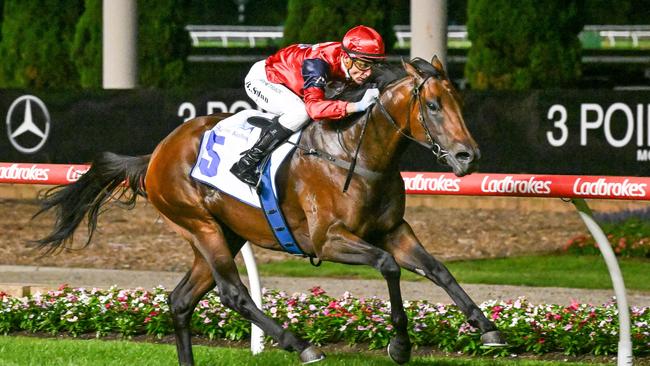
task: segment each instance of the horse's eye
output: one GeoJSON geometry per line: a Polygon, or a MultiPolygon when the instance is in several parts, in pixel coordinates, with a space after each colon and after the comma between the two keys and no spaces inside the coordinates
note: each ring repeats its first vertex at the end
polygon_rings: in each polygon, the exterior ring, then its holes
{"type": "Polygon", "coordinates": [[[431,101],[427,103],[427,107],[432,110],[436,112],[440,110],[441,109],[440,105],[438,101],[431,101]]]}

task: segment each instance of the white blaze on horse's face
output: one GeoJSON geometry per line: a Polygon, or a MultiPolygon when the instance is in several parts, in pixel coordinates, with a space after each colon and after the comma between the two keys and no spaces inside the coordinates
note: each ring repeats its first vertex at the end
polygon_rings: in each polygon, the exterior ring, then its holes
{"type": "Polygon", "coordinates": [[[404,68],[413,80],[413,115],[410,120],[413,137],[424,144],[429,146],[440,161],[450,166],[457,176],[463,176],[476,170],[480,152],[476,143],[466,127],[460,106],[459,97],[445,73],[439,60],[434,56],[429,70],[421,72],[409,63],[404,63],[404,68]]]}

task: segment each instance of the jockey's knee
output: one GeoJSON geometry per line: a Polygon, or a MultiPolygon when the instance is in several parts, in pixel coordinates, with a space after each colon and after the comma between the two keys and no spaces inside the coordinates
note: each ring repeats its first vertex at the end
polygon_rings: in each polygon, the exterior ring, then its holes
{"type": "Polygon", "coordinates": [[[299,109],[288,111],[281,115],[279,119],[279,123],[284,127],[294,132],[300,130],[303,126],[307,124],[310,119],[304,107],[299,109]]]}

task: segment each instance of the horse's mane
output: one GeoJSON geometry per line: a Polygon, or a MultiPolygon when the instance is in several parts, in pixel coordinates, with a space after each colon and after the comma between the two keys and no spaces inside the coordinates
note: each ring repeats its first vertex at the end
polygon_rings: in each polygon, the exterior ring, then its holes
{"type": "MultiPolygon", "coordinates": [[[[331,92],[330,99],[343,100],[353,102],[359,101],[362,97],[367,89],[374,88],[378,88],[381,92],[390,84],[407,76],[407,74],[401,63],[397,64],[379,63],[373,67],[373,72],[370,80],[362,85],[358,86],[353,84],[347,85],[340,90],[331,92]]],[[[432,64],[425,60],[420,58],[415,58],[409,62],[413,66],[423,75],[434,77],[438,79],[442,77],[440,73],[432,64]]]]}
{"type": "MultiPolygon", "coordinates": [[[[373,72],[370,80],[362,85],[350,84],[346,84],[345,86],[335,85],[326,89],[326,95],[328,99],[349,101],[354,102],[360,101],[367,89],[374,88],[378,88],[381,92],[394,82],[404,78],[408,75],[401,63],[395,64],[391,64],[384,62],[373,66],[373,72]]],[[[418,72],[424,76],[430,76],[439,79],[442,77],[441,73],[429,62],[421,58],[415,58],[408,62],[418,70],[418,72]]],[[[354,114],[344,118],[343,121],[357,121],[358,114],[354,114]]]]}

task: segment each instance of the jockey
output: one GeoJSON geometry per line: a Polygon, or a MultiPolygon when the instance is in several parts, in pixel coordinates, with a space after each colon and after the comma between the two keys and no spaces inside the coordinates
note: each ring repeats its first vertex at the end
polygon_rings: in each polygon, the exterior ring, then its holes
{"type": "Polygon", "coordinates": [[[230,172],[249,185],[255,187],[259,179],[258,165],[262,159],[294,133],[307,124],[310,119],[318,120],[323,119],[337,120],[354,113],[364,111],[372,105],[380,93],[375,89],[368,89],[359,102],[351,102],[325,99],[325,87],[328,81],[341,81],[362,85],[371,75],[374,62],[385,59],[385,50],[383,41],[378,32],[369,27],[360,25],[349,30],[340,42],[328,42],[311,45],[299,44],[287,46],[268,58],[254,64],[245,78],[245,89],[249,97],[261,108],[279,116],[278,122],[264,131],[251,149],[247,150],[240,160],[231,167],[230,172]]]}

